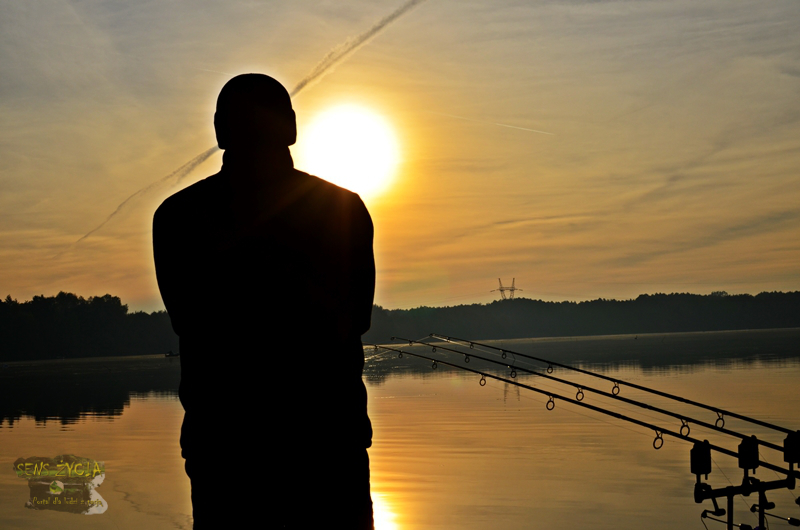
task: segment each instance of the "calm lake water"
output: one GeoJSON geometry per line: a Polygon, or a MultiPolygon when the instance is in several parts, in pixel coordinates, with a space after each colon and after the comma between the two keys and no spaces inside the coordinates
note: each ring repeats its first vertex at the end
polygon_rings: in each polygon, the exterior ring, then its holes
{"type": "MultiPolygon", "coordinates": [[[[537,528],[703,528],[698,515],[711,504],[695,505],[692,495],[694,476],[689,473],[689,443],[666,436],[662,450],[653,450],[654,432],[556,399],[554,411],[546,410],[547,397],[491,378],[481,387],[478,376],[414,358],[370,351],[365,374],[375,435],[370,455],[377,530],[537,528]]],[[[178,360],[153,357],[10,363],[0,370],[0,528],[191,528],[189,487],[178,446],[182,409],[177,397],[178,360]],[[90,516],[24,508],[30,496],[27,481],[15,475],[12,464],[20,457],[51,457],[70,453],[105,462],[105,481],[96,489],[108,505],[106,513],[90,516]]],[[[603,374],[694,399],[799,430],[800,329],[768,331],[674,334],[491,342],[502,347],[592,369],[603,374]]],[[[586,392],[585,402],[604,406],[678,431],[681,422],[586,392]]],[[[714,453],[715,464],[708,482],[717,488],[742,481],[735,459],[714,453]]],[[[774,512],[800,518],[794,492],[782,490],[767,495],[777,506],[774,512]]],[[[466,365],[462,355],[443,352],[441,343],[434,355],[429,348],[402,348],[485,371],[488,365],[474,358],[466,365]]],[[[782,445],[784,435],[728,418],[726,426],[782,445]]],[[[573,398],[574,389],[519,372],[515,380],[573,398]]],[[[739,441],[693,426],[691,434],[735,450],[739,441]]],[[[757,520],[748,509],[754,497],[736,499],[737,521],[755,525],[757,520]]],[[[610,391],[609,382],[576,377],[556,368],[553,375],[610,391]]],[[[669,403],[623,386],[622,395],[666,407],[669,403]]],[[[265,492],[255,487],[250,500],[237,491],[219,502],[249,504],[265,492]]],[[[711,412],[670,405],[671,409],[711,422],[717,417],[711,412]]],[[[781,465],[782,454],[762,448],[762,459],[781,465]]],[[[219,473],[236,474],[235,462],[219,461],[219,473]]],[[[757,477],[767,480],[778,478],[772,471],[758,469],[757,477]]],[[[508,358],[517,368],[537,366],[508,358]]],[[[492,373],[509,378],[508,368],[492,373]]],[[[719,523],[708,522],[709,528],[725,528],[719,523]]],[[[772,519],[775,529],[787,525],[772,519]]]]}

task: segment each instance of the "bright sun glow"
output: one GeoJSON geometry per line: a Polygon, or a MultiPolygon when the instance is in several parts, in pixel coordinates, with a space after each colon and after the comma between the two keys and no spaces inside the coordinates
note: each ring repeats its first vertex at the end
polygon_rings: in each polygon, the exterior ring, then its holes
{"type": "Polygon", "coordinates": [[[392,510],[390,504],[388,503],[384,494],[373,491],[371,495],[373,502],[373,506],[374,526],[375,530],[399,530],[399,525],[395,522],[396,515],[392,510]]]}
{"type": "Polygon", "coordinates": [[[391,183],[399,160],[399,151],[397,141],[390,125],[381,116],[366,108],[353,105],[343,105],[325,111],[318,115],[299,133],[297,146],[298,168],[366,197],[376,196],[387,190],[391,183]]]}

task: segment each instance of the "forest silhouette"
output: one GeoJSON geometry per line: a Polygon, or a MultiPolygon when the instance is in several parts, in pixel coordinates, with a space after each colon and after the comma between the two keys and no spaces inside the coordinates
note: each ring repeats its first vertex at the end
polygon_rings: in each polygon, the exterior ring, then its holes
{"type": "MultiPolygon", "coordinates": [[[[757,329],[800,327],[800,291],[729,295],[723,292],[701,295],[684,293],[642,295],[632,300],[614,300],[602,299],[580,302],[550,302],[521,298],[482,304],[392,310],[373,306],[372,327],[362,338],[366,343],[386,343],[394,336],[421,338],[432,332],[475,339],[499,339],[757,329]]],[[[34,296],[32,300],[20,302],[8,296],[0,302],[0,361],[159,354],[178,350],[178,339],[172,330],[167,312],[130,312],[120,298],[109,294],[86,298],[61,291],[57,296],[34,296]]]]}
{"type": "Polygon", "coordinates": [[[154,354],[178,351],[178,338],[173,331],[166,311],[147,312],[130,312],[120,298],[109,294],[84,298],[71,293],[60,292],[55,296],[35,296],[29,301],[19,302],[8,296],[0,304],[0,335],[2,342],[0,349],[0,361],[7,361],[154,354]]]}

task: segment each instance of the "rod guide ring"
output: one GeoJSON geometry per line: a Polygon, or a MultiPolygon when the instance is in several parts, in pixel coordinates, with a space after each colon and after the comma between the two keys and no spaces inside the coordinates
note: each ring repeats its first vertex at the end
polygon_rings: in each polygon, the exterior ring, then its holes
{"type": "Polygon", "coordinates": [[[653,442],[653,445],[654,449],[658,450],[662,448],[664,444],[664,441],[662,432],[658,430],[655,430],[656,436],[653,442]]]}
{"type": "Polygon", "coordinates": [[[690,427],[688,424],[687,420],[683,419],[681,419],[682,424],[680,430],[680,435],[684,437],[688,437],[690,433],[690,427]],[[685,429],[685,434],[684,432],[685,429]]]}

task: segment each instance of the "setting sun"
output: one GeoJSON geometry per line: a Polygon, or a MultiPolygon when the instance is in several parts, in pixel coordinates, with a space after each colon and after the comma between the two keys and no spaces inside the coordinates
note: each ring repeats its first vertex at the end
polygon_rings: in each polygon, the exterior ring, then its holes
{"type": "Polygon", "coordinates": [[[397,140],[390,124],[378,114],[367,108],[354,105],[342,105],[324,111],[313,118],[310,123],[300,130],[297,146],[298,169],[305,171],[367,197],[376,196],[387,190],[391,183],[399,160],[399,150],[397,140]]]}

